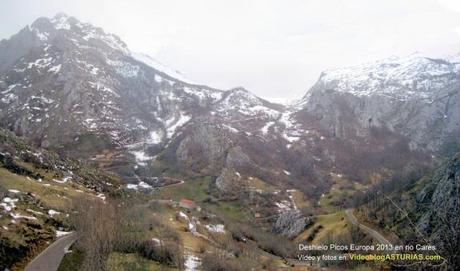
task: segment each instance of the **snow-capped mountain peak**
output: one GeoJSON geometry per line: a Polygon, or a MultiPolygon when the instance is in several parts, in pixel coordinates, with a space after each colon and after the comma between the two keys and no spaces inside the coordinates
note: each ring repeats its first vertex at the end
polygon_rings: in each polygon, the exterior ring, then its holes
{"type": "Polygon", "coordinates": [[[75,43],[87,42],[91,42],[91,40],[95,40],[98,42],[103,42],[108,46],[114,50],[120,51],[124,54],[129,55],[129,51],[127,46],[119,37],[114,34],[104,32],[103,28],[96,27],[88,23],[82,23],[74,17],[69,16],[63,13],[59,13],[51,18],[42,17],[37,19],[28,29],[35,34],[38,39],[43,43],[48,44],[53,39],[60,36],[66,36],[67,38],[75,43]]]}
{"type": "Polygon", "coordinates": [[[19,131],[27,128],[27,132],[38,136],[37,142],[45,146],[50,142],[80,142],[79,134],[89,133],[104,137],[111,142],[140,154],[140,160],[152,156],[145,154],[150,145],[167,145],[198,117],[209,116],[213,119],[223,119],[231,121],[235,118],[242,119],[256,118],[263,119],[275,119],[280,115],[281,106],[271,104],[259,98],[242,88],[238,88],[226,91],[195,84],[176,71],[169,68],[148,55],[131,52],[123,41],[114,35],[105,33],[102,29],[63,14],[59,14],[52,18],[39,18],[29,27],[0,46],[0,119],[6,119],[10,129],[19,131]],[[24,50],[15,50],[14,54],[7,49],[17,47],[24,44],[24,50]],[[59,125],[60,129],[55,129],[54,125],[59,125]],[[61,134],[62,130],[69,131],[61,134]]]}
{"type": "Polygon", "coordinates": [[[404,99],[412,97],[427,98],[433,90],[447,86],[451,81],[452,77],[460,72],[459,66],[446,59],[434,59],[417,53],[404,57],[397,57],[395,56],[380,60],[355,66],[328,70],[322,73],[318,83],[340,92],[350,93],[357,96],[382,95],[391,96],[398,99],[404,99]]]}

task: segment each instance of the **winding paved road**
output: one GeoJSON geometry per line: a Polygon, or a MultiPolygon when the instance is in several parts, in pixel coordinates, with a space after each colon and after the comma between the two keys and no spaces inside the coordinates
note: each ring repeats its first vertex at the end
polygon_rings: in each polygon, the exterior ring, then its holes
{"type": "Polygon", "coordinates": [[[56,271],[59,267],[61,261],[69,247],[77,240],[77,233],[73,232],[58,239],[37,256],[26,266],[25,271],[56,271]]]}
{"type": "Polygon", "coordinates": [[[379,242],[383,244],[392,245],[390,241],[385,238],[385,237],[375,230],[374,230],[367,226],[360,223],[354,215],[353,212],[354,209],[347,209],[345,212],[349,221],[354,225],[357,226],[364,231],[369,234],[375,239],[379,241],[379,242]]]}

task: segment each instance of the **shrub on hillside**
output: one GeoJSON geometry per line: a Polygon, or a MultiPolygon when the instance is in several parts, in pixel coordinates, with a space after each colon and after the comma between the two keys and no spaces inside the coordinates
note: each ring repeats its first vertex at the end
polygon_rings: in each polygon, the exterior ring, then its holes
{"type": "Polygon", "coordinates": [[[171,266],[177,267],[181,267],[183,262],[181,250],[179,246],[173,243],[169,242],[160,242],[152,240],[148,240],[143,243],[139,253],[146,258],[152,260],[171,266]]]}
{"type": "Polygon", "coordinates": [[[223,257],[215,255],[207,254],[202,259],[202,266],[204,271],[237,271],[250,270],[248,266],[244,266],[246,265],[242,262],[234,259],[227,259],[223,257]]]}
{"type": "Polygon", "coordinates": [[[0,200],[1,200],[7,195],[8,191],[7,189],[0,184],[0,200]]]}

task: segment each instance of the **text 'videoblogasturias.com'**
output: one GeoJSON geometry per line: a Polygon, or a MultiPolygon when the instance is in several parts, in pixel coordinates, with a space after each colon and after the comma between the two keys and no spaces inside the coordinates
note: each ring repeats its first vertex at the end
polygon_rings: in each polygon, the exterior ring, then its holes
{"type": "Polygon", "coordinates": [[[332,244],[320,244],[316,245],[312,244],[299,244],[298,247],[299,252],[298,257],[299,261],[313,262],[332,261],[372,261],[376,262],[397,261],[417,262],[422,261],[442,261],[443,259],[436,251],[436,247],[432,245],[421,245],[423,244],[407,245],[375,244],[369,245],[346,244],[348,245],[330,243],[332,244]]]}

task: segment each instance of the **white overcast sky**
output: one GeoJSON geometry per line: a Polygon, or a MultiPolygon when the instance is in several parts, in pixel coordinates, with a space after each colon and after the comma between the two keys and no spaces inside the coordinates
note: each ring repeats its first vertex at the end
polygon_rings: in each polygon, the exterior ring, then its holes
{"type": "Polygon", "coordinates": [[[132,0],[128,1],[106,0],[0,0],[0,39],[7,38],[40,16],[50,17],[61,11],[98,26],[121,37],[133,51],[148,53],[161,62],[179,71],[193,81],[224,89],[242,86],[262,97],[283,98],[300,98],[318,78],[321,71],[325,69],[356,64],[394,55],[405,55],[420,51],[430,56],[441,56],[460,53],[460,0],[454,0],[257,0],[163,0],[132,0]]]}

